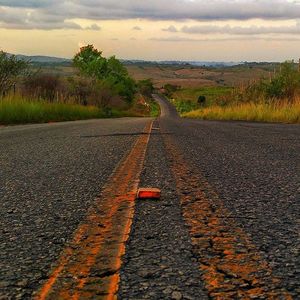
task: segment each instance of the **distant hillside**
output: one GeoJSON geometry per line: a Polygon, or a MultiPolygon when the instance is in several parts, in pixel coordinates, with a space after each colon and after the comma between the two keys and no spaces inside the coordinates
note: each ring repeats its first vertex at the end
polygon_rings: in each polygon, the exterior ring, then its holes
{"type": "MultiPolygon", "coordinates": [[[[201,61],[157,61],[137,60],[131,59],[123,60],[119,60],[126,65],[158,65],[171,65],[188,66],[203,67],[222,68],[226,68],[242,66],[242,65],[250,67],[260,66],[269,68],[270,66],[273,67],[278,63],[264,62],[235,62],[201,61]]],[[[39,55],[35,56],[21,55],[15,55],[21,59],[29,60],[32,64],[42,66],[48,66],[50,67],[54,65],[67,66],[71,66],[72,60],[67,58],[63,58],[39,55]]]]}
{"type": "Polygon", "coordinates": [[[20,59],[30,60],[33,63],[70,63],[71,61],[71,59],[62,58],[46,56],[33,56],[19,55],[15,55],[20,59]]]}
{"type": "Polygon", "coordinates": [[[204,61],[154,61],[134,60],[121,60],[124,64],[129,65],[177,65],[188,66],[192,66],[219,67],[229,67],[243,64],[243,62],[224,62],[204,61]]]}

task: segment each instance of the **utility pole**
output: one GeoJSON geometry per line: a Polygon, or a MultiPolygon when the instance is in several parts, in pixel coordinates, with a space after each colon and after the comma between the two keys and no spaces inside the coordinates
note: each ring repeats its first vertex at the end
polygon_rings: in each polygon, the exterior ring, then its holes
{"type": "Polygon", "coordinates": [[[299,58],[298,70],[300,73],[300,58],[299,58]]]}

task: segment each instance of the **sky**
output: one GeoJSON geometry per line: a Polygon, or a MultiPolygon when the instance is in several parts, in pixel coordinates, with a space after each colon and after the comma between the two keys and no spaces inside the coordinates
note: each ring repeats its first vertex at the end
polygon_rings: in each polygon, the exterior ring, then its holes
{"type": "Polygon", "coordinates": [[[16,54],[43,55],[71,58],[83,45],[92,44],[107,56],[115,55],[120,58],[127,59],[162,60],[234,61],[281,61],[300,58],[300,0],[116,0],[0,0],[0,50],[16,54]]]}

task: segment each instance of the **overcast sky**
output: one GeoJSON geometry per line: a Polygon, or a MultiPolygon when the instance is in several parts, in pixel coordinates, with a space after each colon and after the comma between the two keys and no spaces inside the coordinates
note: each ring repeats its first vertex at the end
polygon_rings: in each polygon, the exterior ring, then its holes
{"type": "Polygon", "coordinates": [[[300,1],[294,0],[150,0],[0,0],[0,49],[13,53],[50,55],[64,57],[72,57],[79,47],[86,44],[93,44],[107,55],[115,54],[121,58],[161,60],[206,60],[239,61],[243,60],[254,61],[280,61],[300,58],[300,1]]]}

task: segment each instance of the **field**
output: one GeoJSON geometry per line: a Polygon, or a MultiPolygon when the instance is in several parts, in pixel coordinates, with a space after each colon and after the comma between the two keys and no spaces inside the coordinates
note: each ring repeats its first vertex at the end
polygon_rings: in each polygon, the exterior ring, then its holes
{"type": "Polygon", "coordinates": [[[212,68],[191,66],[187,65],[170,65],[148,64],[135,64],[126,66],[131,76],[137,80],[139,80],[151,78],[157,88],[161,88],[166,84],[171,84],[180,86],[184,88],[195,88],[213,86],[233,86],[245,84],[252,80],[256,80],[264,76],[267,77],[274,66],[270,65],[244,66],[212,68]]]}
{"type": "Polygon", "coordinates": [[[168,66],[162,65],[133,65],[127,67],[132,76],[138,79],[152,78],[156,87],[160,89],[166,84],[171,84],[179,87],[177,90],[167,94],[168,98],[175,106],[177,110],[183,117],[216,120],[241,120],[271,122],[296,123],[300,123],[300,112],[299,89],[296,88],[296,98],[283,97],[277,100],[263,96],[256,97],[254,93],[247,101],[243,95],[243,100],[239,101],[237,96],[239,93],[244,94],[248,87],[257,83],[262,79],[271,84],[271,78],[279,75],[279,64],[257,63],[248,64],[231,67],[217,67],[213,68],[203,67],[197,67],[186,65],[172,65],[168,66]],[[199,96],[204,96],[206,100],[204,104],[199,104],[198,101],[199,96]]]}
{"type": "MultiPolygon", "coordinates": [[[[152,79],[156,88],[160,88],[167,84],[172,84],[180,86],[184,88],[194,88],[214,86],[233,86],[246,84],[250,81],[256,80],[262,77],[268,77],[270,73],[274,70],[274,64],[263,64],[245,65],[230,67],[200,67],[188,65],[169,65],[150,63],[134,63],[125,65],[130,75],[137,80],[152,79]]],[[[64,76],[71,76],[75,74],[75,70],[71,66],[47,65],[41,65],[42,71],[48,74],[56,74],[64,76]]]]}
{"type": "MultiPolygon", "coordinates": [[[[274,74],[274,70],[278,68],[278,64],[264,63],[251,63],[229,67],[216,67],[194,66],[187,64],[177,64],[143,63],[139,62],[137,63],[126,63],[125,65],[129,73],[136,81],[148,79],[151,79],[155,87],[160,90],[167,84],[178,86],[177,90],[172,92],[168,96],[170,100],[176,107],[179,113],[184,117],[207,119],[244,120],[276,122],[290,122],[295,123],[300,122],[299,117],[299,102],[298,100],[291,105],[291,103],[284,102],[280,105],[274,106],[263,103],[255,103],[257,99],[253,99],[253,103],[237,103],[234,105],[224,105],[223,97],[230,101],[231,95],[234,89],[246,87],[253,82],[257,82],[262,78],[268,79],[274,74]],[[205,104],[202,105],[198,103],[199,96],[205,96],[205,104]]],[[[69,77],[76,73],[75,69],[69,65],[43,65],[42,72],[48,74],[57,74],[64,77],[69,77]]],[[[132,115],[141,116],[145,115],[144,108],[137,106],[133,108],[132,115]]],[[[159,108],[153,103],[149,103],[151,108],[150,113],[153,116],[157,116],[159,112],[159,108]]]]}

